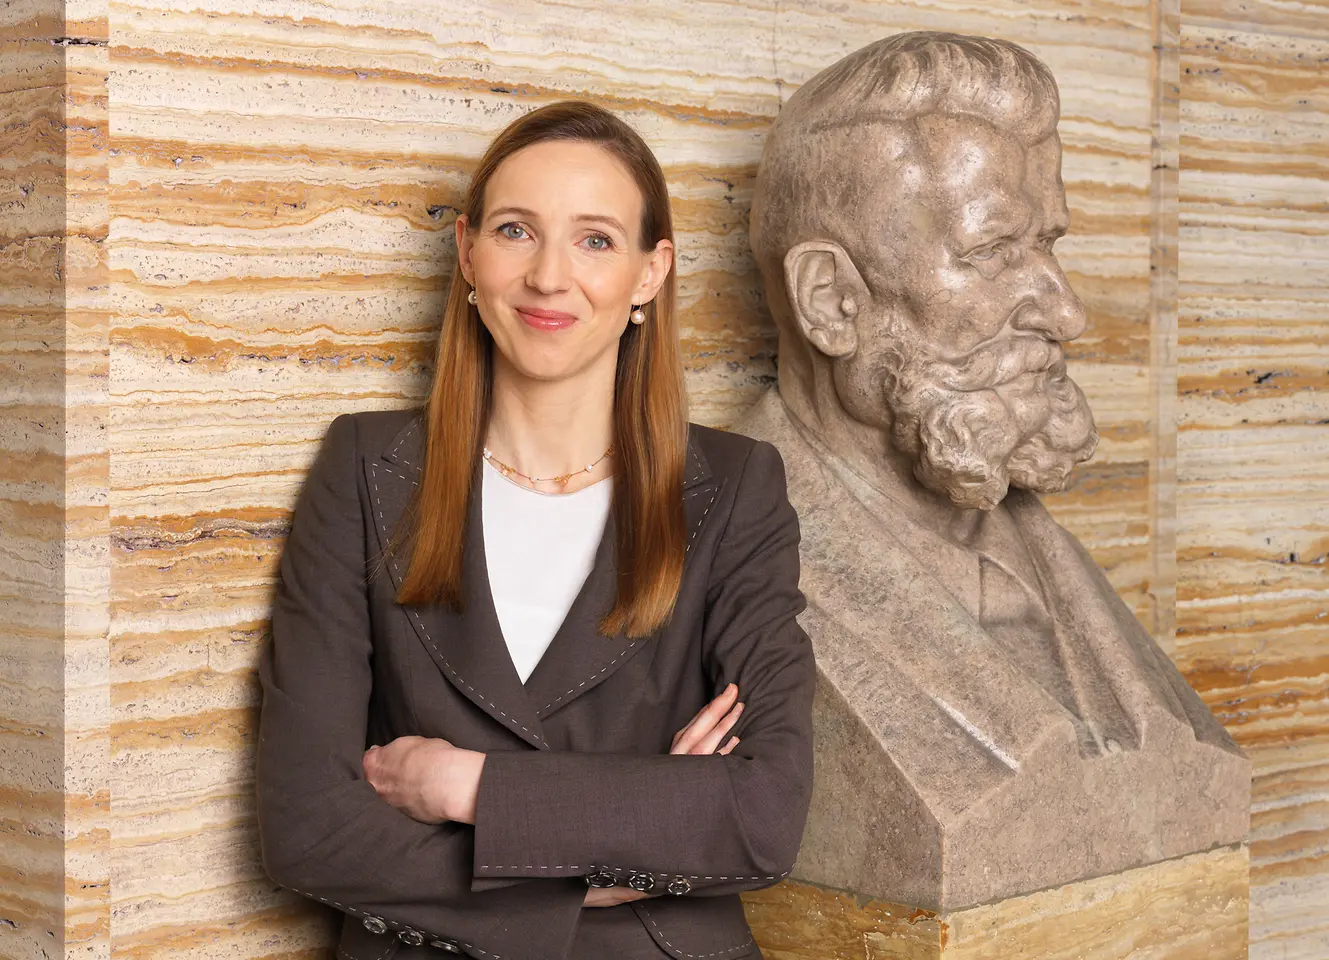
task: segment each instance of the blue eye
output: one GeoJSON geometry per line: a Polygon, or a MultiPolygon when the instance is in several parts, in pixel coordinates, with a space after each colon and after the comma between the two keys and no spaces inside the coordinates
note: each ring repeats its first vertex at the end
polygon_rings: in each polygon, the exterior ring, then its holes
{"type": "Polygon", "coordinates": [[[515,240],[522,239],[525,234],[525,229],[515,222],[509,222],[501,225],[497,228],[497,232],[502,236],[506,238],[515,240]],[[519,232],[521,236],[515,235],[509,230],[519,232]]]}
{"type": "Polygon", "coordinates": [[[591,243],[599,242],[600,245],[594,245],[590,248],[597,251],[602,251],[612,248],[613,244],[612,240],[606,236],[601,234],[594,234],[586,238],[586,242],[591,243]]]}

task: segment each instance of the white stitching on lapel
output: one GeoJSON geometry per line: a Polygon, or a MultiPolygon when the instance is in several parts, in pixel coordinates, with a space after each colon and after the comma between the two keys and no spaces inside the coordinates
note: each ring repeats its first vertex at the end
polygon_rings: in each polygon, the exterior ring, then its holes
{"type": "MultiPolygon", "coordinates": [[[[413,419],[398,439],[389,452],[389,455],[396,457],[398,449],[407,437],[411,435],[416,428],[418,421],[413,419]]],[[[411,461],[401,458],[400,462],[408,466],[413,466],[411,461]]]]}
{"type": "MultiPolygon", "coordinates": [[[[597,672],[536,711],[536,716],[542,718],[546,711],[558,704],[596,678],[617,663],[639,643],[646,638],[635,638],[617,656],[597,672]]],[[[685,558],[690,550],[691,546],[705,519],[715,501],[722,485],[711,485],[711,497],[698,520],[685,546],[685,558]]],[[[685,492],[685,497],[701,490],[685,492]]]]}
{"type": "MultiPolygon", "coordinates": [[[[413,486],[419,484],[419,481],[413,480],[406,476],[390,469],[377,464],[372,465],[382,469],[386,472],[403,480],[407,480],[412,483],[413,486]]],[[[382,520],[381,510],[380,512],[380,520],[382,520]]]]}
{"type": "MultiPolygon", "coordinates": [[[[710,498],[690,536],[685,551],[686,555],[702,526],[704,521],[720,490],[722,485],[713,485],[710,498]]],[[[688,491],[691,493],[697,491],[688,491]]]]}
{"type": "MultiPolygon", "coordinates": [[[[703,471],[703,467],[699,458],[695,447],[689,444],[689,453],[693,460],[697,465],[699,475],[703,471]]],[[[687,479],[685,476],[684,483],[686,486],[687,479]]]]}
{"type": "MultiPolygon", "coordinates": [[[[458,674],[434,641],[423,621],[416,611],[402,608],[419,625],[420,631],[436,653],[450,675],[501,715],[505,721],[527,733],[541,742],[546,742],[542,734],[531,730],[510,716],[476,688],[458,674]]],[[[380,527],[386,531],[386,521],[383,516],[377,481],[377,472],[380,467],[378,463],[371,463],[371,480],[374,491],[375,506],[378,513],[380,527]]],[[[390,558],[392,568],[400,580],[401,574],[395,556],[390,558]]],[[[394,473],[387,468],[382,467],[386,472],[394,473]]],[[[404,479],[408,479],[399,474],[393,474],[404,479]]]]}

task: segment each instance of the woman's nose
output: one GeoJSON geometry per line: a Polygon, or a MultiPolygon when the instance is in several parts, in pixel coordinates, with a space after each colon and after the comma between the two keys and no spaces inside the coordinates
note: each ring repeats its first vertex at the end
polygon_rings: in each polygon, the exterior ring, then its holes
{"type": "Polygon", "coordinates": [[[569,261],[565,252],[559,244],[541,243],[531,258],[526,280],[530,287],[543,293],[555,293],[567,288],[568,283],[569,261]]]}

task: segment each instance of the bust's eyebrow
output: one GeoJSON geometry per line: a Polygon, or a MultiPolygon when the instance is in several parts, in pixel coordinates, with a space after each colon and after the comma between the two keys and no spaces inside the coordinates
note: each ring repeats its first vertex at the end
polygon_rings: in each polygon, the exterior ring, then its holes
{"type": "Polygon", "coordinates": [[[1022,234],[1030,225],[1032,212],[1026,204],[998,201],[986,210],[978,209],[972,221],[967,225],[962,217],[953,234],[957,247],[965,252],[1002,239],[1012,239],[1022,234]]]}

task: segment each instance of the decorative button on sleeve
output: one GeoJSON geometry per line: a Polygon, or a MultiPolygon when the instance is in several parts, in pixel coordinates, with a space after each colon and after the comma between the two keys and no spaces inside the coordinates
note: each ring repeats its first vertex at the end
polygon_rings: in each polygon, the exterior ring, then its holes
{"type": "Polygon", "coordinates": [[[687,878],[679,876],[670,881],[667,888],[669,893],[675,895],[683,895],[687,893],[691,890],[691,884],[687,878]]]}
{"type": "Polygon", "coordinates": [[[368,916],[363,919],[362,923],[365,929],[374,934],[379,935],[386,933],[388,929],[387,925],[383,919],[375,916],[368,916]]]}
{"type": "Polygon", "coordinates": [[[616,885],[618,881],[618,877],[613,873],[602,869],[585,875],[585,880],[589,887],[610,887],[616,885]]]}
{"type": "Polygon", "coordinates": [[[425,935],[420,931],[410,928],[405,928],[398,931],[397,936],[401,941],[411,946],[418,946],[424,943],[425,939],[425,935]]]}
{"type": "Polygon", "coordinates": [[[655,884],[654,877],[647,873],[633,872],[626,883],[631,888],[640,892],[650,892],[653,888],[655,884]]]}

